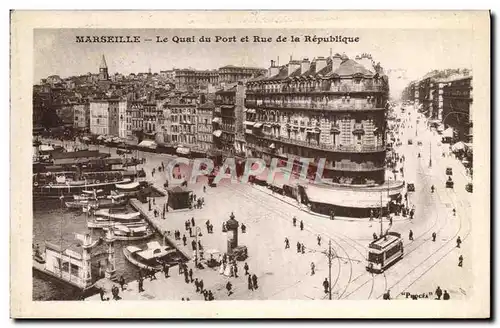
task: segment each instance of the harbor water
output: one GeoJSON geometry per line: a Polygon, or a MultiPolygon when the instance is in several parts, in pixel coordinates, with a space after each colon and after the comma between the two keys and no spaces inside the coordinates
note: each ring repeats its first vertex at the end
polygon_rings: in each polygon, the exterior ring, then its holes
{"type": "MultiPolygon", "coordinates": [[[[71,247],[78,250],[78,246],[79,242],[75,239],[75,233],[83,234],[90,233],[94,239],[104,235],[103,229],[88,229],[86,221],[88,216],[80,210],[68,210],[60,200],[35,200],[33,206],[33,243],[39,245],[43,252],[45,240],[56,245],[62,245],[63,249],[67,247],[71,247]]],[[[53,278],[49,278],[41,273],[33,272],[33,300],[76,300],[79,296],[78,290],[58,281],[53,278]]],[[[137,241],[115,241],[116,271],[118,277],[123,276],[126,282],[137,279],[138,273],[138,268],[128,262],[123,255],[122,248],[127,246],[132,245],[142,248],[150,241],[157,241],[162,243],[162,239],[156,232],[153,237],[148,239],[137,241]]]]}

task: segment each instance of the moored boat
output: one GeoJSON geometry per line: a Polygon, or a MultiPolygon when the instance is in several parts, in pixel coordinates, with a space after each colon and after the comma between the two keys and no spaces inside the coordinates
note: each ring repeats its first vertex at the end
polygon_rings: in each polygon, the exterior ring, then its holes
{"type": "Polygon", "coordinates": [[[144,224],[140,226],[134,227],[129,227],[120,224],[116,224],[106,229],[112,229],[115,237],[118,240],[135,241],[149,238],[153,235],[153,231],[149,228],[147,224],[144,224]]]}
{"type": "Polygon", "coordinates": [[[147,249],[143,250],[135,246],[128,246],[123,249],[123,254],[128,261],[140,268],[148,270],[160,270],[162,267],[162,263],[166,263],[171,266],[179,263],[183,261],[182,257],[175,248],[168,246],[161,246],[158,242],[155,241],[147,243],[147,249]]]}
{"type": "Polygon", "coordinates": [[[114,225],[119,224],[128,227],[135,227],[145,225],[146,221],[139,216],[135,216],[127,219],[113,219],[100,217],[96,217],[92,219],[87,219],[87,227],[94,229],[101,229],[110,227],[114,225]]]}
{"type": "Polygon", "coordinates": [[[95,213],[96,216],[100,216],[116,220],[129,220],[135,218],[140,217],[140,212],[131,211],[126,208],[108,208],[110,209],[105,209],[97,210],[95,213]]]}

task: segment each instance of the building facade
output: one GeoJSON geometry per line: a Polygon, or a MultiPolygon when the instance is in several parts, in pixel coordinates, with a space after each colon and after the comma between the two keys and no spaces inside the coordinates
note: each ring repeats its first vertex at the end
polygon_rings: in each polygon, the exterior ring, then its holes
{"type": "Polygon", "coordinates": [[[188,86],[196,86],[212,84],[216,84],[219,78],[217,70],[206,70],[184,69],[176,69],[175,72],[175,83],[177,88],[180,88],[188,86]]]}
{"type": "Polygon", "coordinates": [[[258,76],[266,74],[267,70],[263,68],[244,67],[240,67],[231,65],[227,65],[218,69],[219,76],[218,81],[220,83],[234,83],[240,81],[249,79],[258,76]]]}
{"type": "Polygon", "coordinates": [[[452,127],[455,132],[455,138],[461,141],[472,142],[472,117],[473,91],[472,76],[467,76],[448,81],[443,88],[443,124],[447,127],[452,127]]]}
{"type": "Polygon", "coordinates": [[[215,105],[211,102],[207,102],[199,105],[197,111],[197,139],[198,145],[202,151],[206,152],[211,149],[213,149],[213,130],[212,126],[213,122],[213,116],[215,105]]]}
{"type": "Polygon", "coordinates": [[[74,128],[78,129],[83,130],[89,129],[90,125],[90,104],[88,103],[78,103],[80,104],[76,104],[73,106],[74,116],[74,128]]]}
{"type": "Polygon", "coordinates": [[[90,117],[90,133],[97,135],[109,135],[109,104],[107,100],[92,100],[89,105],[90,117]]]}
{"type": "MultiPolygon", "coordinates": [[[[247,145],[247,155],[263,157],[268,163],[273,157],[285,159],[303,157],[312,159],[310,175],[314,174],[315,167],[321,158],[326,158],[323,177],[337,184],[350,185],[361,185],[382,184],[385,180],[385,165],[386,147],[385,132],[386,126],[385,115],[388,96],[388,81],[380,66],[366,68],[353,60],[337,54],[328,58],[318,57],[311,62],[306,58],[301,61],[291,60],[287,65],[279,67],[272,61],[267,76],[254,79],[247,82],[245,107],[247,108],[245,126],[247,145]]],[[[301,168],[296,164],[295,169],[301,168]]]]}
{"type": "Polygon", "coordinates": [[[244,113],[245,85],[240,82],[226,88],[217,91],[215,101],[217,117],[216,123],[218,124],[218,128],[214,134],[216,141],[216,147],[224,152],[224,153],[234,155],[245,151],[245,141],[244,129],[245,111],[244,113]]]}
{"type": "Polygon", "coordinates": [[[143,117],[144,111],[144,102],[142,101],[133,101],[129,102],[129,110],[131,118],[131,126],[132,134],[139,131],[143,131],[144,127],[144,121],[143,117]]]}
{"type": "Polygon", "coordinates": [[[172,145],[176,148],[182,148],[182,153],[188,153],[192,147],[196,147],[197,143],[196,133],[197,135],[197,102],[195,97],[179,97],[170,99],[170,102],[164,105],[166,111],[169,113],[168,126],[167,136],[164,136],[165,140],[169,140],[172,145]]]}

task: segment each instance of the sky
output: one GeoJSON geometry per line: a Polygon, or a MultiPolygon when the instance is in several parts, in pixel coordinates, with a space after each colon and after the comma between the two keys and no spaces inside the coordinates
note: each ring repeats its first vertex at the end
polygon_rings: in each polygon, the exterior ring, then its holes
{"type": "Polygon", "coordinates": [[[38,83],[41,79],[53,74],[65,77],[98,72],[101,56],[105,55],[110,75],[118,72],[123,74],[147,72],[150,67],[153,73],[174,68],[214,69],[227,65],[247,66],[268,68],[271,60],[279,60],[280,65],[286,64],[291,56],[295,59],[310,58],[329,55],[331,48],[333,53],[344,53],[352,58],[361,53],[370,53],[375,61],[380,63],[386,69],[406,69],[406,78],[390,80],[391,92],[400,92],[409,81],[419,78],[434,69],[455,68],[472,68],[472,31],[447,29],[320,29],[219,29],[215,30],[207,29],[36,29],[34,35],[34,82],[38,83]],[[141,43],[76,43],[76,36],[88,36],[125,35],[140,36],[141,43]],[[359,41],[348,44],[333,42],[319,44],[312,42],[304,42],[306,35],[324,37],[334,36],[359,37],[359,41]],[[236,42],[215,42],[215,36],[236,37],[236,42]],[[195,42],[174,43],[172,39],[176,36],[180,38],[194,37],[195,42]],[[253,42],[253,36],[272,37],[272,42],[253,42]],[[200,36],[211,37],[211,43],[199,42],[200,36]],[[281,35],[288,38],[286,42],[276,42],[276,38],[281,35]],[[157,37],[168,38],[168,42],[156,42],[157,37]],[[300,37],[300,42],[291,42],[291,36],[300,37]],[[243,36],[249,36],[249,42],[240,42],[243,36]],[[146,42],[148,38],[153,40],[146,42]]]}

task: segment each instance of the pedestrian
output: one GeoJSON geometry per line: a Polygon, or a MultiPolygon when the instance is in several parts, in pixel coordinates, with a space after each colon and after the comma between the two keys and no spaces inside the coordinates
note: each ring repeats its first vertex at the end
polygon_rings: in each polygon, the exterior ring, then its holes
{"type": "Polygon", "coordinates": [[[383,299],[386,300],[390,300],[391,298],[390,294],[390,290],[387,290],[387,292],[383,294],[383,299]]]}
{"type": "Polygon", "coordinates": [[[209,290],[208,295],[208,299],[209,301],[213,301],[214,299],[214,298],[213,294],[211,290],[209,290]]]}
{"type": "Polygon", "coordinates": [[[324,279],[322,286],[323,284],[324,292],[327,293],[329,292],[329,283],[326,277],[325,280],[324,279]]]}
{"type": "Polygon", "coordinates": [[[448,292],[447,291],[447,290],[444,291],[443,300],[450,300],[450,296],[448,292]]]}
{"type": "Polygon", "coordinates": [[[238,269],[236,261],[235,261],[233,265],[234,276],[237,278],[238,278],[238,274],[236,273],[238,273],[238,269]]]}
{"type": "Polygon", "coordinates": [[[301,250],[302,254],[305,254],[305,247],[303,243],[301,245],[301,250]]]}
{"type": "Polygon", "coordinates": [[[311,275],[314,275],[315,273],[315,265],[312,261],[311,263],[311,275]]]}
{"type": "Polygon", "coordinates": [[[189,233],[190,237],[193,237],[192,228],[193,227],[189,227],[189,233]]]}
{"type": "Polygon", "coordinates": [[[206,289],[203,293],[204,299],[206,301],[208,301],[208,292],[206,289]]]}
{"type": "Polygon", "coordinates": [[[370,209],[370,219],[368,220],[373,221],[373,209],[370,209]]]}
{"type": "Polygon", "coordinates": [[[197,277],[194,282],[196,288],[196,292],[199,292],[200,290],[200,285],[197,277]]]}
{"type": "Polygon", "coordinates": [[[411,229],[409,232],[409,240],[412,241],[414,240],[413,236],[413,232],[411,229]]]}
{"type": "Polygon", "coordinates": [[[241,226],[242,233],[246,233],[246,226],[247,225],[243,224],[241,226]]]}
{"type": "Polygon", "coordinates": [[[249,273],[248,280],[248,289],[253,291],[254,290],[252,281],[252,277],[249,273]]]}
{"type": "Polygon", "coordinates": [[[105,301],[108,299],[104,298],[105,293],[103,288],[100,288],[99,292],[101,301],[105,301]]]}
{"type": "Polygon", "coordinates": [[[463,256],[461,255],[460,254],[459,259],[458,266],[461,267],[463,266],[463,256]]]}
{"type": "Polygon", "coordinates": [[[190,281],[188,274],[188,272],[185,267],[183,271],[184,275],[185,282],[187,285],[190,281]]]}
{"type": "Polygon", "coordinates": [[[438,300],[440,300],[442,295],[442,291],[440,287],[438,286],[435,292],[436,295],[438,300]]]}
{"type": "Polygon", "coordinates": [[[155,198],[153,198],[153,205],[156,205],[155,198]]]}
{"type": "Polygon", "coordinates": [[[195,251],[196,249],[196,241],[193,239],[191,243],[192,247],[192,250],[195,251]]]}
{"type": "Polygon", "coordinates": [[[204,291],[204,283],[202,279],[199,281],[200,294],[201,293],[205,292],[204,291]]]}
{"type": "Polygon", "coordinates": [[[143,286],[143,279],[141,279],[143,278],[139,279],[138,284],[138,292],[140,293],[144,291],[143,286]]]}
{"type": "Polygon", "coordinates": [[[301,251],[301,246],[300,242],[297,242],[297,253],[300,253],[301,251]]]}
{"type": "Polygon", "coordinates": [[[246,261],[244,266],[245,274],[245,275],[249,275],[249,271],[248,273],[249,268],[248,264],[246,261]]]}
{"type": "Polygon", "coordinates": [[[122,274],[119,281],[120,287],[121,285],[121,289],[122,291],[124,290],[125,280],[122,274]]]}
{"type": "Polygon", "coordinates": [[[194,228],[195,224],[194,217],[192,217],[191,220],[191,224],[194,228]]]}
{"type": "Polygon", "coordinates": [[[303,221],[301,219],[300,224],[300,228],[302,232],[304,228],[304,226],[303,221]]]}
{"type": "Polygon", "coordinates": [[[436,236],[436,232],[433,232],[432,235],[432,241],[435,242],[436,238],[437,234],[436,236]]]}
{"type": "Polygon", "coordinates": [[[295,227],[296,226],[296,222],[297,220],[295,216],[293,218],[293,226],[295,227]]]}
{"type": "Polygon", "coordinates": [[[252,281],[254,289],[258,289],[258,279],[256,275],[254,273],[252,276],[252,281]]]}
{"type": "Polygon", "coordinates": [[[163,269],[165,276],[165,278],[168,278],[169,276],[169,265],[165,263],[164,264],[163,269]]]}
{"type": "Polygon", "coordinates": [[[198,240],[198,247],[200,250],[204,248],[203,247],[201,243],[201,240],[198,240]]]}
{"type": "Polygon", "coordinates": [[[178,264],[179,274],[181,274],[183,273],[183,263],[180,263],[178,264]]]}
{"type": "Polygon", "coordinates": [[[285,238],[285,249],[288,249],[290,247],[288,238],[285,238]]]}
{"type": "Polygon", "coordinates": [[[321,236],[319,235],[318,234],[317,239],[318,246],[321,246],[321,236]]]}
{"type": "Polygon", "coordinates": [[[378,238],[376,233],[373,233],[373,239],[376,240],[378,238]]]}
{"type": "Polygon", "coordinates": [[[230,296],[232,293],[232,285],[230,281],[228,281],[226,285],[226,288],[228,292],[228,296],[230,296]]]}
{"type": "Polygon", "coordinates": [[[456,244],[457,249],[458,247],[459,249],[462,242],[460,236],[458,236],[456,242],[457,246],[456,244]]]}
{"type": "Polygon", "coordinates": [[[206,186],[203,186],[203,192],[206,193],[206,186]]]}

